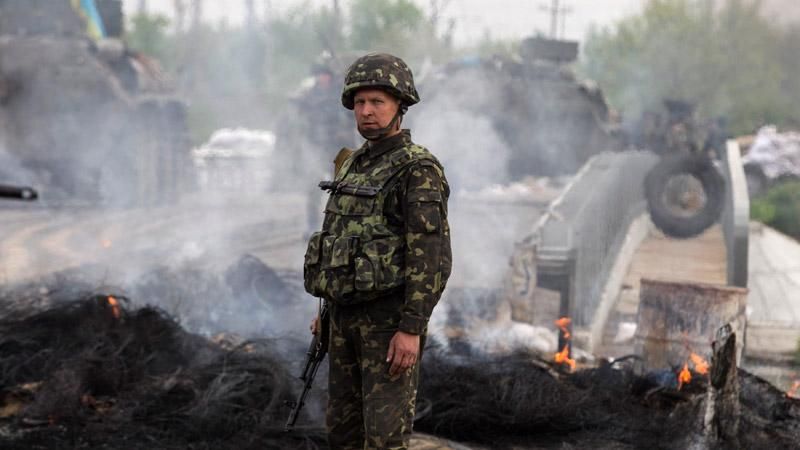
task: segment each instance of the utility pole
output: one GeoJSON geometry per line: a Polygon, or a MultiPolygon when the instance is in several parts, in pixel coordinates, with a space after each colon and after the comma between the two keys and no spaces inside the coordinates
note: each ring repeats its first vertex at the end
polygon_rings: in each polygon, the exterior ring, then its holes
{"type": "Polygon", "coordinates": [[[565,6],[560,9],[561,23],[561,35],[560,37],[562,40],[566,38],[566,17],[573,12],[573,7],[565,6]]]}
{"type": "Polygon", "coordinates": [[[560,6],[560,0],[552,0],[550,7],[544,4],[540,6],[540,10],[547,12],[550,16],[550,39],[559,39],[559,18],[561,23],[561,38],[563,38],[565,34],[566,22],[566,16],[572,12],[572,8],[568,6],[560,6]]]}

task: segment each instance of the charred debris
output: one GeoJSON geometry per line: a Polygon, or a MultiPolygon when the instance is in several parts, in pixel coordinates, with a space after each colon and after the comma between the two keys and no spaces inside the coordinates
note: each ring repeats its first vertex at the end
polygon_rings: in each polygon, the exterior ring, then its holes
{"type": "Polygon", "coordinates": [[[3,448],[243,448],[259,445],[263,448],[313,448],[322,441],[321,433],[308,431],[288,436],[277,425],[283,418],[282,402],[291,398],[292,389],[291,376],[273,350],[276,346],[268,341],[254,341],[232,346],[188,333],[163,311],[148,307],[132,310],[125,309],[126,299],[105,295],[96,295],[61,303],[42,311],[15,311],[2,321],[0,376],[2,385],[0,442],[3,448]]]}
{"type": "MultiPolygon", "coordinates": [[[[293,433],[283,433],[287,407],[301,385],[295,378],[306,342],[289,339],[242,340],[230,335],[207,337],[184,330],[173,316],[152,306],[134,307],[132,300],[108,293],[88,293],[87,286],[60,279],[48,287],[14,287],[3,290],[0,326],[0,448],[197,448],[326,448],[321,411],[324,399],[325,376],[320,377],[313,397],[293,433]]],[[[425,351],[415,430],[484,448],[780,448],[791,448],[800,438],[800,401],[787,396],[766,382],[732,365],[722,378],[713,369],[708,377],[694,372],[695,381],[679,389],[673,373],[644,372],[639,357],[628,357],[572,373],[532,353],[501,357],[484,354],[456,354],[434,338],[425,351]],[[718,398],[731,399],[730,385],[738,390],[735,401],[708,417],[718,398]],[[715,431],[716,441],[708,437],[714,423],[726,430],[731,417],[736,417],[733,436],[715,431]]]]}

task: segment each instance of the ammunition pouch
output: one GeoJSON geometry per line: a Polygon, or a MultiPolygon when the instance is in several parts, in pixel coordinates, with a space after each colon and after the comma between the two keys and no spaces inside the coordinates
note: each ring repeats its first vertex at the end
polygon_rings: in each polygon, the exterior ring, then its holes
{"type": "Polygon", "coordinates": [[[401,237],[393,236],[362,242],[360,236],[335,236],[322,231],[313,234],[309,241],[304,262],[304,285],[307,292],[317,297],[321,297],[342,305],[359,303],[377,298],[404,283],[404,243],[401,237]]]}

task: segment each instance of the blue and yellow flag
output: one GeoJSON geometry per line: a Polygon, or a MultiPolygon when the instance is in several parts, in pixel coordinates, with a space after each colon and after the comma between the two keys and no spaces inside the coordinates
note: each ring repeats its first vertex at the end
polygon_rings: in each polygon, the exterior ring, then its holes
{"type": "Polygon", "coordinates": [[[73,8],[86,20],[87,26],[87,34],[94,39],[104,38],[106,34],[102,20],[97,8],[94,0],[71,0],[73,8]]]}

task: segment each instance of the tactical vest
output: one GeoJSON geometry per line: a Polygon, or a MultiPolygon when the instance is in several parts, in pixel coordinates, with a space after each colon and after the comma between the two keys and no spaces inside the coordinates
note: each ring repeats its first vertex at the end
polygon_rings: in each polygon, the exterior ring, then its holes
{"type": "Polygon", "coordinates": [[[340,305],[359,303],[375,299],[403,285],[405,274],[405,236],[403,231],[389,225],[383,213],[385,200],[395,181],[414,164],[420,162],[441,167],[435,157],[422,147],[411,144],[390,151],[377,166],[364,173],[351,173],[350,168],[361,151],[357,152],[345,161],[333,182],[324,181],[319,184],[321,188],[329,190],[330,194],[325,210],[325,218],[322,231],[311,234],[304,261],[304,282],[306,291],[312,295],[324,298],[340,305]]]}

